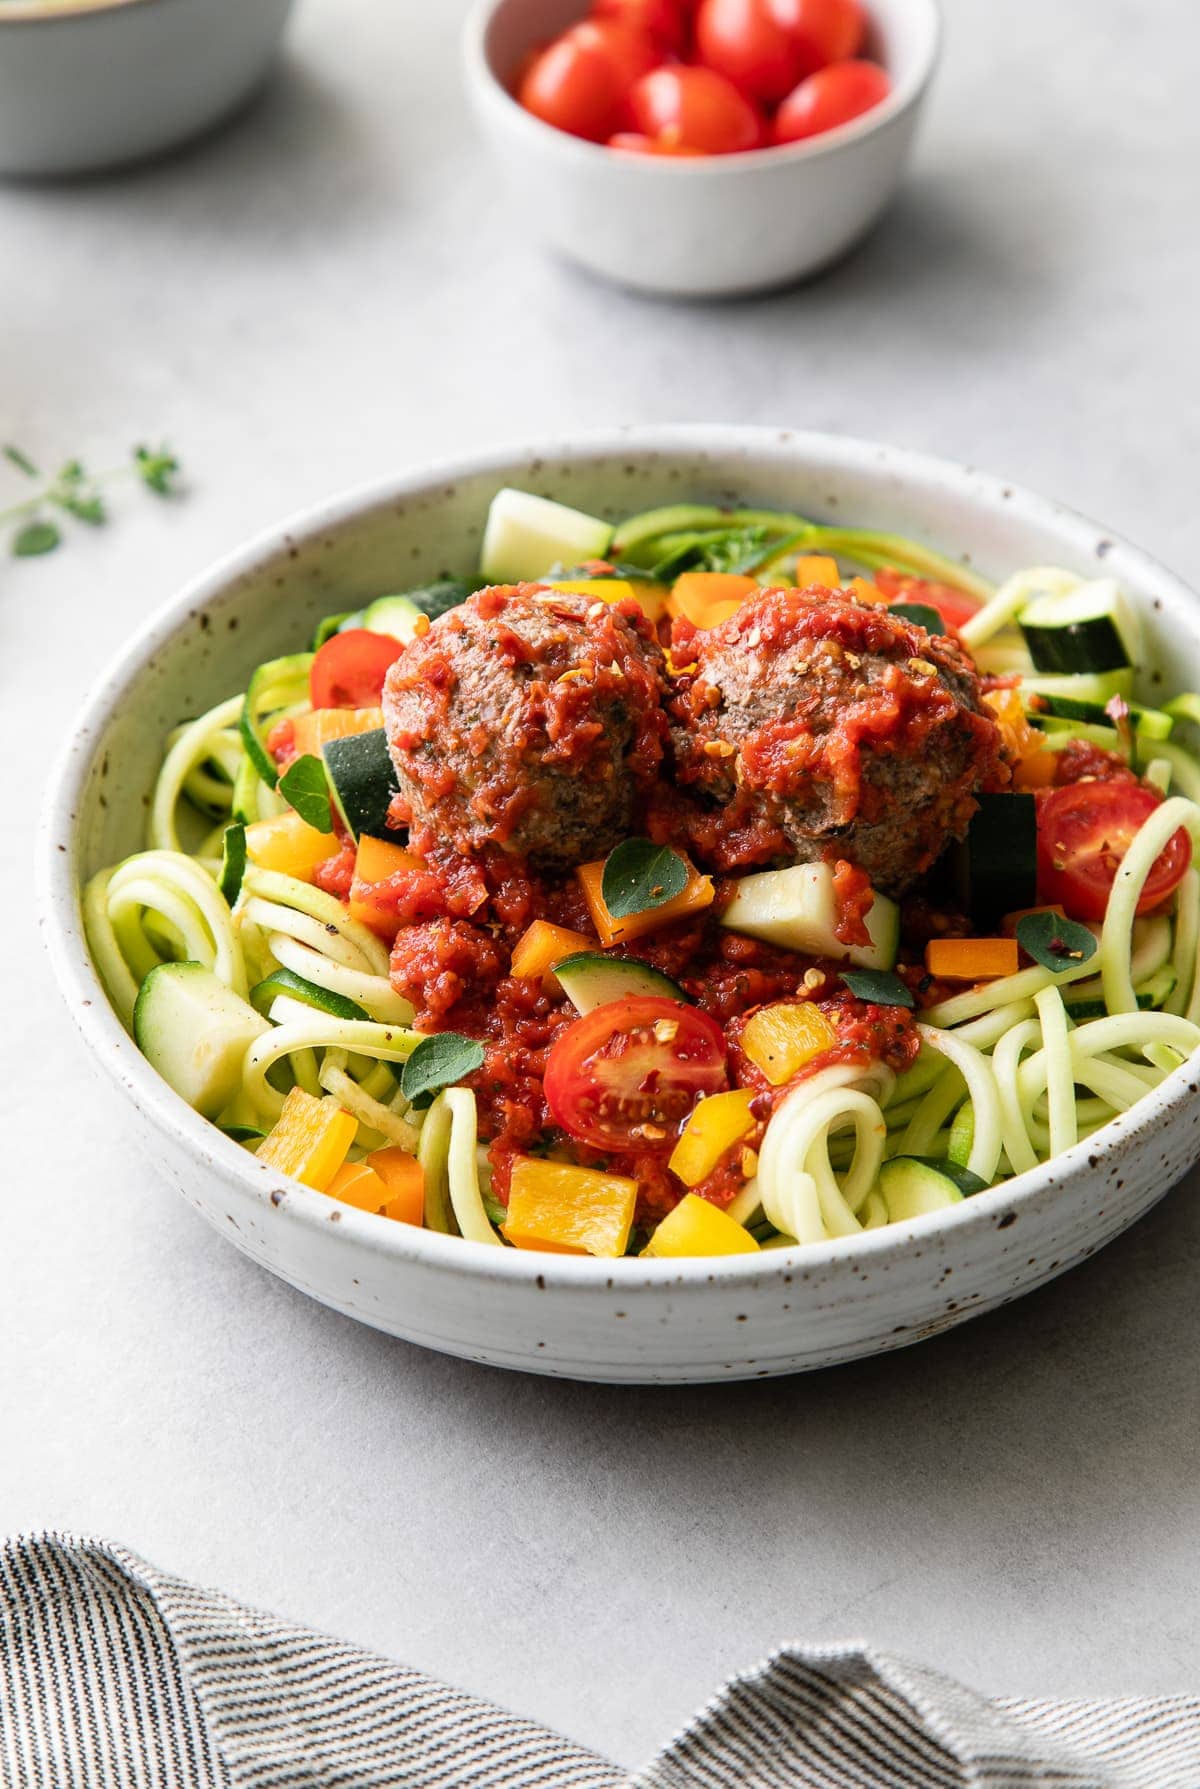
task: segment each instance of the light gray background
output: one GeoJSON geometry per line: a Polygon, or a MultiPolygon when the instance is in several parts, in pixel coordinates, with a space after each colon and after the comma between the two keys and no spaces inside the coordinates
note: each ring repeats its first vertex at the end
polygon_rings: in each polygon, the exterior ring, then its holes
{"type": "Polygon", "coordinates": [[[152,171],[72,186],[0,190],[0,432],[47,461],[78,451],[101,463],[136,438],[167,435],[188,463],[191,494],[168,508],[130,488],[113,495],[114,525],[41,562],[0,561],[0,716],[8,822],[0,835],[5,985],[0,1041],[0,1528],[56,1525],[119,1537],[167,1566],[369,1644],[552,1723],[624,1761],[641,1758],[728,1674],[786,1638],[871,1637],[1006,1694],[1195,1691],[1200,1674],[1198,1179],[1092,1264],[1019,1305],[907,1354],[805,1380],[690,1392],[587,1389],[512,1377],[420,1353],[322,1310],[254,1269],[161,1188],[133,1151],[117,1097],[92,1079],[42,962],[32,908],[29,843],[45,760],[98,668],[133,625],[183,581],[267,522],[344,486],[478,443],[623,420],[743,419],[866,433],[985,465],[1077,505],[1199,576],[1195,204],[1200,126],[1192,82],[1200,30],[1184,8],[1157,0],[1145,51],[1130,51],[1138,16],[1117,0],[952,0],[948,52],[913,179],[874,241],[815,286],[759,301],[692,309],[623,297],[545,259],[499,194],[470,133],[456,75],[460,1],[304,0],[283,76],[225,135],[152,171]]]}

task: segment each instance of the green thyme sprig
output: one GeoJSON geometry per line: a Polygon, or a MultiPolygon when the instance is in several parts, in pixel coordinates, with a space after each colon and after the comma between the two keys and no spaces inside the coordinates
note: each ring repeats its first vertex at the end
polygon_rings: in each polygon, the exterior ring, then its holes
{"type": "Polygon", "coordinates": [[[180,466],[175,456],[165,447],[135,446],[127,463],[92,476],[79,459],[69,459],[49,478],[20,447],[8,443],[0,445],[0,452],[21,473],[39,486],[28,498],[0,512],[0,524],[16,523],[8,545],[13,557],[41,556],[55,550],[64,539],[60,518],[66,516],[93,528],[108,521],[108,510],[103,488],[124,477],[134,476],[149,490],[162,498],[175,494],[180,466]]]}

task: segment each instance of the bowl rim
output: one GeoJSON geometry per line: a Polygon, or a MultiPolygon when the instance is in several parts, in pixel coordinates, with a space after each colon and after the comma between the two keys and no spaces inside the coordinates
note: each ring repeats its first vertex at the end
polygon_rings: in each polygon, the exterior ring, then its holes
{"type": "Polygon", "coordinates": [[[743,452],[817,458],[832,471],[887,471],[1058,532],[1082,563],[1099,553],[1119,557],[1185,612],[1197,600],[1182,580],[1126,538],[1011,481],[944,458],[847,436],[761,426],[688,424],[625,427],[491,447],[361,485],[294,514],[224,555],[153,613],[105,666],[63,742],[47,783],[39,823],[35,872],[40,924],[60,990],[94,1058],[159,1132],[273,1213],[273,1221],[295,1223],[303,1229],[438,1273],[581,1291],[692,1289],[726,1281],[747,1287],[814,1274],[841,1261],[875,1263],[885,1256],[899,1257],[936,1236],[989,1228],[1073,1176],[1094,1171],[1102,1160],[1154,1131],[1200,1085],[1190,1060],[1107,1125],[1102,1145],[1089,1136],[1050,1162],[976,1194],[947,1210],[844,1238],[747,1255],[671,1259],[574,1257],[498,1247],[399,1224],[345,1205],[331,1230],[329,1197],[276,1174],[188,1107],[137,1051],[113,1010],[90,957],[82,927],[76,820],[98,738],[124,695],[141,680],[149,663],[205,606],[297,544],[327,535],[378,510],[476,476],[503,476],[538,462],[544,473],[577,459],[743,452]]]}
{"type": "Polygon", "coordinates": [[[746,173],[822,159],[877,133],[918,104],[932,79],[941,56],[945,32],[942,0],[904,0],[924,13],[927,30],[923,56],[905,80],[879,104],[847,123],[800,142],[717,156],[658,156],[625,154],[553,127],[524,109],[494,72],[485,47],[490,22],[505,0],[475,0],[463,26],[463,52],[468,80],[479,98],[498,108],[511,127],[522,131],[530,143],[575,159],[582,165],[598,166],[600,156],[622,168],[635,168],[651,176],[685,179],[746,173]]]}
{"type": "Polygon", "coordinates": [[[49,5],[39,0],[16,0],[15,4],[0,0],[0,25],[62,23],[109,12],[122,12],[130,8],[163,4],[165,0],[55,0],[55,4],[49,5]]]}

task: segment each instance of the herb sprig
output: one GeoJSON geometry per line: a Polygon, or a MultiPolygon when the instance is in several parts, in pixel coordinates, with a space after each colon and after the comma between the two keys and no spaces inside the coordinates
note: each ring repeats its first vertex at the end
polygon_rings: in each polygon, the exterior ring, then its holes
{"type": "Polygon", "coordinates": [[[103,489],[121,478],[135,476],[153,494],[164,498],[176,493],[179,462],[165,446],[155,448],[139,445],[133,449],[128,463],[92,475],[77,457],[64,462],[52,476],[47,476],[24,450],[11,443],[0,444],[2,456],[38,488],[22,501],[0,511],[0,524],[16,523],[9,542],[10,553],[17,558],[40,556],[54,551],[64,540],[61,518],[65,516],[92,528],[105,524],[110,516],[103,489]]]}

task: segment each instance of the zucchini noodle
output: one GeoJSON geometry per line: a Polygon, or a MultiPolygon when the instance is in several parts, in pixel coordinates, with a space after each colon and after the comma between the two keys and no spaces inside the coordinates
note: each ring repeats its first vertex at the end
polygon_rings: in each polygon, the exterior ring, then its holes
{"type": "Polygon", "coordinates": [[[1200,809],[1191,800],[1172,796],[1155,809],[1143,823],[1119,866],[1108,901],[1101,938],[1101,972],[1105,1001],[1111,1013],[1137,1012],[1137,995],[1132,981],[1131,942],[1137,905],[1147,879],[1164,847],[1179,828],[1187,831],[1194,844],[1200,843],[1200,809]]]}
{"type": "Polygon", "coordinates": [[[244,700],[238,696],[229,699],[183,728],[168,752],[158,775],[148,825],[148,841],[153,848],[178,852],[184,850],[176,826],[176,812],[185,785],[208,759],[223,751],[226,731],[238,721],[244,700]]]}
{"type": "Polygon", "coordinates": [[[890,1092],[894,1078],[881,1064],[867,1070],[838,1065],[817,1072],[785,1098],[767,1124],[759,1157],[757,1188],[765,1215],[777,1229],[801,1243],[823,1240],[826,1236],[853,1234],[863,1227],[855,1214],[872,1190],[883,1160],[887,1126],[881,1104],[890,1092]],[[851,1165],[839,1186],[829,1159],[829,1140],[832,1132],[852,1128],[856,1147],[851,1165]]]}
{"type": "Polygon", "coordinates": [[[165,959],[147,935],[146,916],[153,914],[165,921],[180,942],[179,956],[201,963],[243,998],[248,990],[245,963],[230,909],[209,875],[190,857],[177,851],[151,850],[125,860],[113,870],[99,872],[86,887],[82,904],[88,943],[107,990],[125,1025],[130,1026],[139,985],[149,971],[165,959]]]}
{"type": "Polygon", "coordinates": [[[499,1246],[502,1242],[487,1216],[482,1200],[476,1151],[477,1125],[475,1097],[468,1088],[448,1088],[438,1095],[430,1107],[422,1127],[418,1155],[425,1173],[427,1226],[449,1233],[456,1232],[468,1240],[499,1246]]]}
{"type": "Polygon", "coordinates": [[[268,1072],[275,1064],[301,1050],[337,1048],[390,1062],[405,1062],[421,1040],[420,1033],[371,1021],[341,1020],[312,1009],[305,1009],[304,1017],[289,1018],[289,1022],[275,1027],[248,1047],[243,1074],[243,1090],[254,1109],[275,1122],[282,1110],[284,1097],[267,1079],[268,1072]]]}

